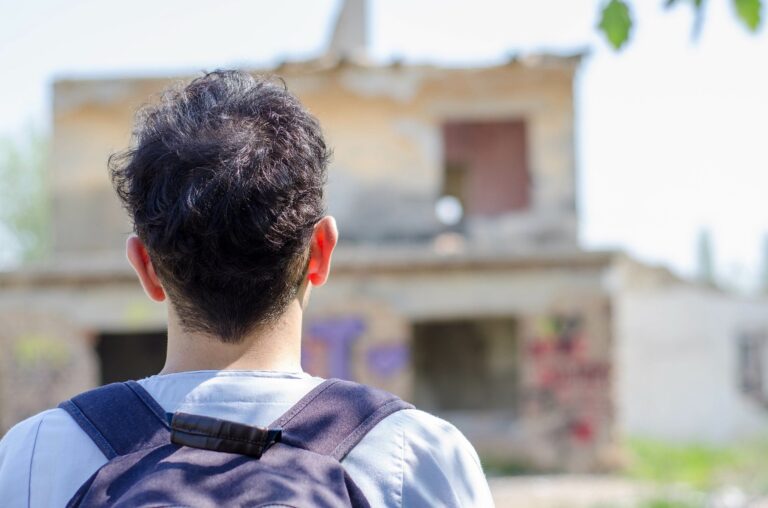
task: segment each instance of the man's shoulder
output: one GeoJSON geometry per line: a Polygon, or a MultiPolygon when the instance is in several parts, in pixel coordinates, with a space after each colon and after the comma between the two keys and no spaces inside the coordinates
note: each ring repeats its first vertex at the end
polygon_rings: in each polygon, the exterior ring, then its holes
{"type": "Polygon", "coordinates": [[[461,445],[471,446],[469,442],[460,430],[453,424],[446,420],[427,411],[417,408],[411,408],[399,411],[393,414],[390,418],[390,424],[396,424],[405,430],[411,437],[430,436],[432,441],[442,441],[447,440],[453,442],[459,441],[461,445]]]}
{"type": "Polygon", "coordinates": [[[5,471],[9,463],[22,463],[26,461],[28,467],[34,450],[40,440],[46,441],[50,439],[53,444],[69,438],[78,433],[79,428],[64,410],[57,408],[53,408],[38,413],[18,423],[8,430],[0,441],[0,471],[5,471]]]}
{"type": "Polygon", "coordinates": [[[366,495],[376,495],[369,500],[373,506],[439,506],[456,507],[473,506],[484,507],[493,505],[487,483],[476,452],[464,435],[452,424],[430,413],[415,408],[400,410],[382,419],[350,453],[344,461],[345,466],[366,495]]]}
{"type": "Polygon", "coordinates": [[[18,423],[9,430],[0,441],[0,469],[4,469],[7,462],[19,462],[31,459],[32,452],[37,456],[56,455],[51,453],[52,450],[75,447],[81,454],[98,455],[91,453],[91,441],[67,412],[59,408],[54,408],[43,411],[18,423]]]}
{"type": "Polygon", "coordinates": [[[474,448],[461,431],[451,423],[429,412],[416,408],[400,410],[382,421],[383,427],[377,430],[389,433],[401,433],[406,456],[411,453],[427,452],[436,462],[456,460],[457,454],[466,460],[470,460],[475,466],[480,467],[480,461],[474,448]]]}
{"type": "Polygon", "coordinates": [[[38,413],[16,424],[7,431],[0,442],[0,462],[4,458],[1,452],[11,446],[17,448],[21,446],[25,447],[34,446],[37,436],[43,423],[51,420],[66,419],[67,415],[63,410],[56,408],[52,408],[38,413]]]}
{"type": "Polygon", "coordinates": [[[464,437],[460,430],[454,425],[448,421],[434,414],[416,407],[408,409],[406,409],[394,414],[399,416],[402,421],[401,423],[415,429],[419,429],[436,434],[455,435],[460,435],[463,439],[464,437]]]}
{"type": "MultiPolygon", "coordinates": [[[[480,462],[475,449],[459,429],[449,422],[431,413],[407,404],[408,407],[394,411],[369,431],[369,440],[391,440],[393,436],[400,436],[401,444],[409,450],[417,450],[429,453],[433,458],[440,460],[447,450],[450,457],[446,456],[446,460],[453,460],[457,455],[456,450],[460,451],[463,458],[470,460],[479,468],[480,462]]],[[[377,389],[368,385],[359,385],[377,391],[377,389]]],[[[389,397],[399,398],[392,394],[388,394],[389,397]]]]}
{"type": "Polygon", "coordinates": [[[8,431],[0,442],[0,493],[8,502],[7,506],[51,506],[63,504],[88,477],[107,460],[72,418],[63,409],[55,408],[39,413],[17,424],[8,431]]]}

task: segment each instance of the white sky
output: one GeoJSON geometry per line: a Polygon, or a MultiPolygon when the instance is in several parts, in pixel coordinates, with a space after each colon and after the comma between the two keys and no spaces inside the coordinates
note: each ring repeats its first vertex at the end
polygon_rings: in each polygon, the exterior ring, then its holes
{"type": "MultiPolygon", "coordinates": [[[[372,54],[382,62],[398,56],[408,61],[451,64],[492,63],[518,52],[542,51],[569,52],[587,47],[592,49],[577,79],[577,121],[582,243],[589,248],[619,247],[644,260],[667,265],[682,273],[694,273],[697,231],[705,227],[712,229],[718,273],[746,288],[753,284],[759,269],[763,239],[768,231],[768,172],[766,150],[768,143],[768,37],[763,30],[752,36],[734,19],[729,0],[710,0],[701,38],[691,40],[692,14],[687,4],[665,12],[661,0],[632,0],[637,24],[629,49],[615,54],[595,32],[599,0],[371,0],[372,54]]],[[[285,58],[296,59],[316,55],[325,46],[340,0],[130,0],[0,0],[0,136],[22,137],[30,124],[48,129],[51,80],[58,76],[82,76],[170,74],[237,65],[265,66],[285,58]]]]}

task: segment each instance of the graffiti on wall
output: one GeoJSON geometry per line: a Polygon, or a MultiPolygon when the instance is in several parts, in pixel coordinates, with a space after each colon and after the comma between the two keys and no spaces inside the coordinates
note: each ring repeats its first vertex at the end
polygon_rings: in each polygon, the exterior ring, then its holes
{"type": "Polygon", "coordinates": [[[366,355],[366,365],[373,373],[380,377],[386,378],[396,375],[404,369],[409,362],[410,350],[406,344],[398,343],[380,344],[369,348],[366,355]]]}
{"type": "Polygon", "coordinates": [[[334,318],[326,319],[312,323],[309,327],[302,354],[302,363],[308,371],[326,377],[335,377],[345,379],[352,379],[351,369],[352,351],[353,344],[358,341],[366,329],[364,321],[359,317],[334,318]]]}
{"type": "Polygon", "coordinates": [[[590,444],[596,439],[601,423],[607,421],[607,412],[610,390],[609,386],[610,364],[591,349],[583,316],[576,314],[558,314],[536,320],[533,333],[526,342],[524,349],[526,375],[525,380],[529,411],[538,416],[551,415],[558,422],[554,431],[559,437],[563,437],[572,444],[590,444]]]}
{"type": "Polygon", "coordinates": [[[307,372],[323,377],[333,377],[345,379],[358,380],[356,375],[357,369],[362,368],[380,378],[390,378],[398,375],[405,369],[409,361],[410,352],[407,344],[400,340],[376,341],[366,340],[370,328],[364,317],[357,315],[326,318],[311,322],[305,334],[302,352],[302,365],[307,372]]]}

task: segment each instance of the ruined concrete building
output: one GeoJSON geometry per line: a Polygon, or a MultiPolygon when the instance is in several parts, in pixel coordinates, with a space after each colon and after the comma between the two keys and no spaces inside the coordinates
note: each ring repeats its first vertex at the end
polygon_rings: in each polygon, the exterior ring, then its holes
{"type": "MultiPolygon", "coordinates": [[[[617,253],[584,252],[578,245],[573,82],[581,57],[544,55],[521,57],[493,67],[457,68],[402,64],[378,65],[365,58],[364,2],[346,2],[326,56],[261,71],[280,75],[320,121],[334,151],[328,191],[330,212],[338,218],[342,237],[330,284],[315,294],[305,326],[304,369],[317,375],[350,378],[380,386],[448,419],[466,433],[488,465],[521,465],[538,469],[603,470],[621,465],[620,437],[630,432],[674,439],[727,440],[765,426],[765,333],[768,316],[764,302],[739,301],[718,291],[678,280],[664,270],[645,267],[617,253]]],[[[53,255],[48,263],[0,275],[0,422],[4,428],[77,392],[102,383],[153,374],[163,366],[166,311],[146,300],[123,257],[124,240],[131,227],[110,186],[105,164],[109,153],[129,145],[133,113],[174,79],[58,80],[54,86],[53,152],[49,179],[53,202],[53,255]]]]}

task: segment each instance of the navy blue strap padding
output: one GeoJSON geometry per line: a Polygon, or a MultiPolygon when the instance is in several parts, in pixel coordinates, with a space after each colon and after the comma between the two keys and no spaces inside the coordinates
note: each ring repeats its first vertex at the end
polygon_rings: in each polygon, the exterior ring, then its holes
{"type": "Polygon", "coordinates": [[[282,428],[282,442],[342,460],[361,439],[378,423],[384,418],[397,411],[414,407],[396,396],[381,390],[348,381],[329,379],[311,391],[279,419],[272,424],[269,428],[282,428]]]}
{"type": "Polygon", "coordinates": [[[138,383],[131,381],[121,383],[114,383],[83,393],[58,406],[67,411],[105,455],[109,459],[144,449],[170,443],[170,431],[165,411],[138,383]]]}

